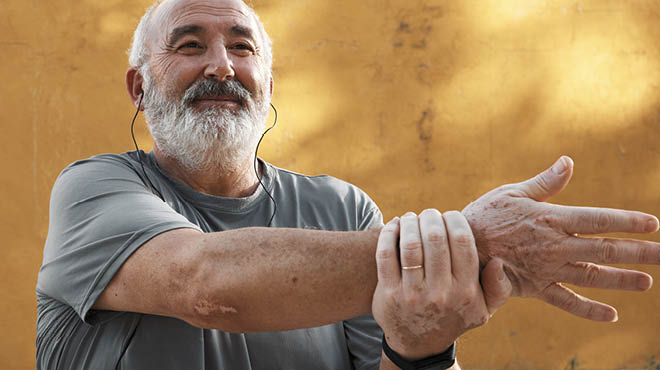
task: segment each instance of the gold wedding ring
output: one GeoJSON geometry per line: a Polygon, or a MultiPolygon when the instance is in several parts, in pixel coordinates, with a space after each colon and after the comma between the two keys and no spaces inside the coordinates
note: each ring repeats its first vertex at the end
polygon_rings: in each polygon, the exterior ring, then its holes
{"type": "Polygon", "coordinates": [[[423,267],[422,265],[417,265],[415,266],[402,266],[402,270],[412,270],[424,268],[423,267]]]}

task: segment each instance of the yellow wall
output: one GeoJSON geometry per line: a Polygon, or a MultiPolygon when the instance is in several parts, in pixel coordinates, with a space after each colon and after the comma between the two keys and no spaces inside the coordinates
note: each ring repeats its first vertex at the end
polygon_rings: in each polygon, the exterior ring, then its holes
{"type": "MultiPolygon", "coordinates": [[[[660,214],[660,10],[658,0],[554,0],[419,0],[261,0],[254,3],[275,42],[275,102],[281,120],[262,145],[262,157],[280,166],[307,173],[328,173],[358,184],[376,200],[387,217],[427,207],[458,210],[478,195],[498,185],[523,179],[551,164],[562,153],[574,157],[577,171],[570,187],[553,201],[560,203],[628,208],[660,214]]],[[[0,229],[4,236],[0,273],[0,369],[28,369],[34,367],[35,300],[34,289],[47,229],[49,191],[59,171],[72,161],[98,153],[131,150],[129,124],[133,109],[124,90],[125,53],[132,31],[149,0],[1,0],[0,5],[0,121],[1,195],[0,229]]],[[[646,293],[586,291],[592,296],[618,306],[621,320],[616,324],[588,323],[535,301],[513,299],[487,324],[462,338],[458,353],[467,369],[609,369],[650,365],[654,354],[660,361],[660,287],[646,293]]],[[[142,120],[136,134],[143,147],[151,145],[142,120]]],[[[659,267],[643,268],[660,278],[659,267]]]]}

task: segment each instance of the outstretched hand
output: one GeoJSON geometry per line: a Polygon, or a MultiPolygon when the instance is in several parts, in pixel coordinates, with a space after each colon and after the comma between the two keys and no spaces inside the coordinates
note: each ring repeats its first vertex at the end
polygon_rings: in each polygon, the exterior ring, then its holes
{"type": "Polygon", "coordinates": [[[535,297],[580,317],[598,321],[616,321],[618,317],[615,309],[609,305],[586,298],[561,285],[561,281],[583,287],[628,290],[647,290],[652,284],[652,277],[646,273],[599,265],[608,263],[660,264],[660,243],[636,240],[595,237],[585,238],[580,235],[609,233],[613,232],[648,233],[658,231],[658,219],[653,216],[639,212],[612,209],[553,205],[545,201],[562,190],[570,180],[573,170],[573,161],[567,157],[562,157],[549,169],[522,183],[505,185],[490,192],[468,205],[462,212],[467,219],[475,236],[480,262],[483,267],[493,258],[502,259],[507,276],[513,285],[513,295],[523,297],[535,297]]]}

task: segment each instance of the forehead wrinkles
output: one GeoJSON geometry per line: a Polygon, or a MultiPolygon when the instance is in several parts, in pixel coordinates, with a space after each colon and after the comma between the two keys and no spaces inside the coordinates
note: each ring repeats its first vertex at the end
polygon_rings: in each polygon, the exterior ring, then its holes
{"type": "Polygon", "coordinates": [[[152,55],[157,58],[161,53],[163,58],[169,42],[170,33],[177,27],[188,25],[196,25],[203,26],[206,31],[218,30],[224,35],[232,25],[239,25],[251,29],[252,39],[255,44],[257,54],[262,58],[266,57],[263,52],[266,41],[258,25],[254,14],[241,2],[241,9],[223,4],[196,3],[185,5],[185,1],[178,2],[175,0],[161,4],[152,20],[152,25],[156,25],[150,30],[151,35],[147,43],[152,55]],[[227,19],[227,17],[231,17],[230,22],[223,22],[223,18],[227,19]]]}
{"type": "Polygon", "coordinates": [[[174,27],[186,24],[194,24],[194,18],[201,16],[209,16],[221,18],[228,17],[234,17],[244,22],[239,22],[255,31],[256,29],[256,24],[251,14],[247,9],[242,2],[235,5],[240,4],[240,7],[223,4],[215,4],[208,2],[199,2],[186,5],[185,1],[171,1],[161,5],[162,14],[158,23],[165,26],[160,29],[161,37],[167,37],[167,35],[174,27]]]}
{"type": "Polygon", "coordinates": [[[197,12],[215,15],[239,15],[248,19],[250,14],[245,6],[233,6],[224,4],[200,3],[195,3],[187,6],[180,6],[181,9],[179,10],[182,14],[190,12],[197,12]]]}
{"type": "Polygon", "coordinates": [[[204,16],[225,17],[237,17],[251,23],[252,19],[248,14],[239,10],[232,8],[225,7],[203,6],[199,5],[195,6],[186,7],[179,12],[175,13],[175,16],[171,16],[171,20],[166,23],[177,24],[186,20],[200,15],[204,16]]]}

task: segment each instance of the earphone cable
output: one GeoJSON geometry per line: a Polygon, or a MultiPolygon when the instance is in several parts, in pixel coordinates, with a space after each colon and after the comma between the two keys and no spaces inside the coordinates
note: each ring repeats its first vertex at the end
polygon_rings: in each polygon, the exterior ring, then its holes
{"type": "Polygon", "coordinates": [[[268,190],[262,181],[261,177],[259,176],[257,164],[257,158],[259,147],[264,137],[270,130],[274,128],[277,123],[278,117],[278,113],[274,105],[271,102],[270,106],[273,108],[275,116],[274,118],[274,122],[269,128],[265,130],[258,142],[255,150],[254,163],[254,170],[258,180],[261,186],[271,200],[274,206],[273,212],[268,223],[268,227],[272,227],[272,222],[276,213],[277,209],[277,204],[273,196],[268,190]]]}
{"type": "Polygon", "coordinates": [[[144,92],[140,96],[140,97],[136,111],[131,124],[131,136],[134,143],[143,174],[148,183],[155,193],[159,196],[161,200],[165,201],[163,196],[159,190],[155,187],[147,175],[142,158],[140,149],[139,149],[134,133],[134,128],[135,122],[141,108],[144,92]]]}
{"type": "MultiPolygon", "coordinates": [[[[278,113],[272,102],[271,105],[275,115],[273,124],[267,129],[264,132],[261,136],[256,146],[254,160],[254,170],[260,185],[273,203],[274,208],[268,224],[269,228],[271,225],[277,210],[277,203],[272,195],[266,187],[258,173],[257,161],[258,151],[261,143],[265,135],[276,126],[278,119],[278,113]]],[[[142,104],[144,94],[141,94],[136,111],[131,123],[131,135],[141,167],[143,174],[153,191],[164,201],[164,198],[160,191],[155,187],[146,173],[143,160],[134,133],[134,126],[142,104]]]]}

